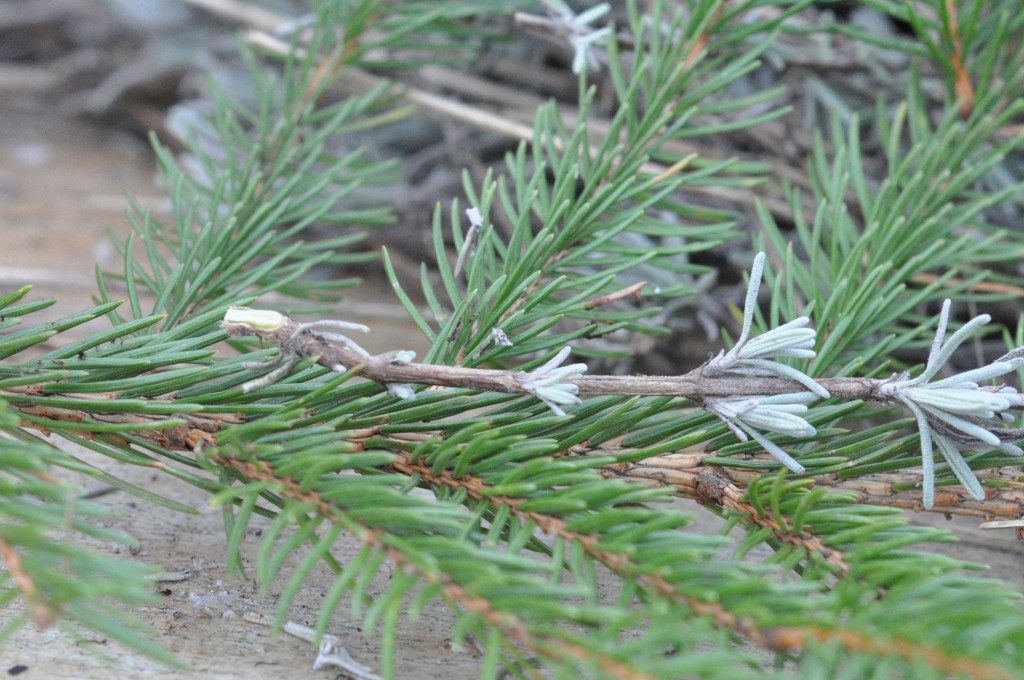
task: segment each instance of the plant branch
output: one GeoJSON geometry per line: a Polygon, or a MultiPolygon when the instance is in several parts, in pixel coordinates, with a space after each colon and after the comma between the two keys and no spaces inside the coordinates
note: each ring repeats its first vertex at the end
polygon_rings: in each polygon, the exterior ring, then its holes
{"type": "MultiPolygon", "coordinates": [[[[489,484],[480,478],[468,476],[456,478],[447,470],[436,475],[430,465],[413,460],[410,454],[401,451],[389,467],[405,475],[415,476],[430,486],[462,490],[470,497],[497,507],[506,506],[522,519],[533,522],[548,535],[577,543],[592,557],[620,576],[635,579],[645,587],[689,608],[698,615],[706,616],[722,627],[769,651],[796,651],[804,649],[809,640],[837,643],[850,650],[898,657],[909,661],[921,657],[936,667],[950,673],[967,673],[973,677],[1003,680],[1011,677],[1004,669],[982,661],[948,653],[934,646],[906,639],[882,639],[851,629],[831,629],[812,625],[800,626],[760,627],[750,618],[733,614],[720,602],[708,602],[682,593],[664,574],[645,571],[628,554],[602,549],[600,535],[582,533],[569,529],[565,520],[541,512],[525,510],[521,499],[488,493],[489,484]]],[[[845,577],[850,568],[839,551],[826,547],[820,538],[803,531],[794,533],[770,516],[759,514],[753,506],[743,500],[743,492],[716,471],[706,470],[698,475],[695,490],[699,498],[736,510],[754,524],[768,528],[780,539],[821,555],[845,577]]]]}
{"type": "Polygon", "coordinates": [[[407,476],[417,476],[431,486],[463,490],[473,499],[486,502],[495,507],[506,506],[522,519],[534,522],[546,534],[577,543],[582,546],[586,553],[620,576],[634,578],[646,587],[685,605],[698,615],[706,616],[722,627],[766,649],[779,651],[783,648],[775,647],[771,630],[763,630],[748,618],[738,616],[728,611],[720,602],[710,602],[683,594],[661,573],[645,573],[627,554],[602,549],[598,535],[580,533],[569,529],[565,520],[542,512],[526,510],[522,507],[525,501],[521,499],[487,493],[489,485],[483,479],[467,476],[455,478],[447,470],[435,475],[430,466],[411,459],[410,455],[402,452],[390,467],[407,476]]]}
{"type": "MultiPolygon", "coordinates": [[[[858,503],[899,508],[918,512],[925,511],[985,518],[995,516],[1015,519],[1024,516],[1024,486],[1015,480],[1018,475],[1010,473],[998,486],[985,486],[986,500],[978,501],[953,488],[937,488],[934,508],[924,508],[922,500],[922,491],[914,488],[920,483],[916,476],[888,473],[867,475],[851,479],[839,479],[832,475],[821,475],[814,477],[816,484],[853,494],[858,503]]],[[[713,501],[721,494],[726,498],[744,498],[746,484],[755,474],[749,471],[706,464],[703,459],[714,455],[714,451],[695,453],[683,452],[658,455],[640,461],[616,463],[601,467],[610,476],[641,481],[653,486],[672,486],[680,495],[698,500],[713,501]]],[[[611,450],[595,449],[591,453],[597,455],[628,454],[628,450],[611,450]]],[[[780,540],[794,542],[778,534],[780,540]]]]}
{"type": "MultiPolygon", "coordinates": [[[[398,361],[393,352],[372,356],[349,339],[329,332],[323,332],[276,312],[236,307],[230,309],[222,326],[230,334],[236,336],[253,335],[277,347],[289,357],[315,358],[319,364],[339,372],[353,370],[361,376],[382,384],[418,384],[496,392],[530,394],[530,390],[523,386],[525,372],[398,361]]],[[[705,373],[705,367],[701,367],[679,376],[613,375],[576,375],[566,377],[561,383],[577,386],[579,395],[662,396],[685,397],[701,405],[707,398],[742,397],[765,397],[806,392],[806,386],[794,380],[772,377],[740,377],[716,371],[713,377],[705,373]]],[[[896,401],[891,388],[895,380],[857,377],[820,378],[814,381],[834,397],[846,401],[860,400],[890,404],[896,401]]],[[[1004,428],[993,430],[1003,441],[1014,441],[1024,437],[1024,431],[1016,428],[1004,428]]],[[[993,386],[979,391],[997,393],[1001,387],[993,386]]],[[[315,322],[331,324],[344,322],[315,322]]]]}
{"type": "Polygon", "coordinates": [[[619,463],[603,466],[602,470],[606,475],[640,481],[657,486],[668,485],[703,504],[710,504],[736,511],[751,525],[769,529],[778,540],[801,548],[809,554],[818,554],[841,575],[848,575],[850,568],[842,551],[826,546],[821,538],[805,530],[793,531],[782,518],[777,519],[766,509],[760,512],[752,505],[744,500],[747,492],[735,483],[729,476],[730,471],[703,463],[704,454],[668,454],[636,463],[619,463]]]}
{"type": "MultiPolygon", "coordinates": [[[[183,414],[171,416],[104,412],[102,404],[116,398],[112,395],[97,395],[79,398],[96,403],[96,410],[63,408],[37,402],[47,399],[38,388],[29,387],[0,390],[0,397],[6,400],[22,414],[31,417],[22,420],[21,426],[38,430],[48,436],[51,432],[46,421],[69,423],[121,424],[131,426],[134,435],[165,449],[195,451],[205,446],[213,446],[216,442],[214,436],[225,424],[237,424],[243,422],[242,418],[234,414],[183,414]]],[[[71,429],[74,433],[87,439],[94,439],[97,432],[84,426],[80,429],[71,429]]],[[[160,400],[145,400],[151,403],[160,403],[160,400]]]]}
{"type": "MultiPolygon", "coordinates": [[[[509,393],[529,393],[521,385],[524,372],[396,361],[389,355],[368,356],[350,342],[340,343],[314,330],[307,330],[298,322],[282,314],[236,307],[231,310],[222,327],[234,336],[254,335],[279,348],[285,353],[302,358],[317,358],[318,363],[333,370],[354,370],[364,377],[383,384],[406,383],[509,393]],[[274,316],[265,324],[257,319],[267,314],[274,316]]],[[[803,392],[807,389],[799,383],[788,379],[765,377],[705,376],[701,367],[684,375],[674,376],[658,376],[580,375],[567,378],[562,382],[575,384],[583,396],[612,395],[685,397],[701,403],[705,398],[740,396],[768,396],[803,392]]],[[[863,378],[830,378],[816,381],[833,396],[846,400],[867,400],[889,403],[894,400],[881,392],[881,386],[889,380],[863,378]]]]}
{"type": "Polygon", "coordinates": [[[614,658],[551,636],[536,635],[521,618],[507,611],[499,611],[485,596],[469,593],[436,566],[429,570],[417,561],[409,559],[401,550],[391,545],[376,529],[364,525],[346,516],[336,505],[325,499],[315,490],[307,490],[295,480],[279,476],[267,462],[245,460],[234,456],[218,454],[211,457],[213,463],[241,474],[245,479],[272,482],[281,496],[308,504],[315,508],[317,514],[351,532],[366,545],[383,552],[400,568],[415,572],[427,583],[438,586],[447,600],[478,616],[512,640],[556,661],[575,660],[596,663],[611,674],[626,680],[654,680],[654,676],[614,658]]]}
{"type": "Polygon", "coordinates": [[[787,525],[785,518],[777,516],[766,510],[760,512],[751,504],[745,501],[746,492],[732,483],[722,469],[710,467],[698,474],[694,488],[697,500],[702,503],[712,503],[739,513],[748,524],[769,529],[779,541],[793,545],[804,550],[809,554],[819,554],[840,576],[847,576],[851,567],[846,561],[843,551],[828,547],[821,538],[806,530],[795,531],[787,525]]]}
{"type": "Polygon", "coordinates": [[[778,643],[783,645],[796,643],[800,640],[805,645],[810,637],[822,643],[837,643],[849,650],[862,653],[896,656],[908,660],[923,659],[935,668],[952,675],[962,675],[979,680],[1014,680],[1015,675],[1005,669],[980,660],[945,651],[934,645],[923,644],[918,642],[898,639],[881,640],[850,629],[826,629],[810,626],[803,628],[792,628],[778,631],[778,643]]]}
{"type": "MultiPolygon", "coordinates": [[[[103,406],[113,396],[95,395],[80,398],[96,402],[96,410],[59,408],[34,404],[41,391],[28,387],[0,390],[0,397],[9,401],[16,412],[39,416],[38,420],[22,420],[22,426],[50,434],[46,420],[68,423],[81,423],[90,421],[138,424],[140,429],[131,431],[134,437],[170,451],[194,452],[217,445],[217,435],[225,426],[243,423],[244,419],[236,414],[184,414],[172,416],[107,413],[103,406]],[[164,428],[162,423],[172,419],[186,421],[182,424],[164,428]]],[[[987,498],[979,502],[953,489],[941,487],[936,490],[935,509],[923,508],[920,490],[897,487],[916,485],[916,479],[907,475],[889,473],[869,475],[852,479],[839,479],[832,475],[821,475],[814,478],[817,484],[856,494],[857,502],[920,511],[924,510],[983,518],[998,517],[1016,519],[1024,515],[1024,486],[1017,483],[1015,475],[1009,475],[1000,486],[985,486],[987,498]]],[[[712,451],[670,453],[652,456],[641,461],[616,463],[601,467],[607,474],[659,486],[670,486],[685,497],[700,499],[703,495],[697,490],[703,475],[710,474],[714,479],[726,475],[740,498],[752,472],[703,463],[706,457],[714,455],[712,451]]],[[[598,455],[628,455],[631,450],[595,448],[586,452],[598,455]]],[[[70,427],[62,430],[89,439],[95,439],[96,432],[70,427]]],[[[355,441],[380,433],[374,428],[349,434],[355,441]]],[[[768,383],[786,383],[780,379],[765,378],[768,383]]],[[[417,442],[428,435],[416,433],[417,442]]],[[[727,378],[730,383],[741,379],[727,378]]]]}

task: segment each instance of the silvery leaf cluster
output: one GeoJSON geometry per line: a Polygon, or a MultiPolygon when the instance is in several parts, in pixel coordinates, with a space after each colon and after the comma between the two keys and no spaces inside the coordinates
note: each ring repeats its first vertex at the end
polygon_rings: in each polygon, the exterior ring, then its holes
{"type": "MultiPolygon", "coordinates": [[[[413,400],[416,396],[412,385],[403,383],[386,383],[385,387],[390,394],[404,400],[413,400]]],[[[399,350],[386,356],[391,364],[396,365],[406,365],[412,363],[416,356],[416,352],[411,350],[399,350]]]]}
{"type": "Polygon", "coordinates": [[[801,392],[764,397],[721,399],[705,399],[705,407],[723,421],[741,441],[746,442],[751,438],[793,472],[802,474],[806,469],[777,445],[763,435],[761,430],[799,438],[811,437],[816,434],[816,429],[801,416],[808,411],[807,403],[818,400],[818,396],[810,392],[801,392]]]}
{"type": "Polygon", "coordinates": [[[710,377],[725,374],[748,376],[777,376],[798,382],[820,398],[829,398],[829,392],[809,376],[788,365],[773,360],[783,358],[812,358],[816,356],[813,349],[817,332],[809,326],[810,318],[801,317],[752,338],[750,336],[764,265],[765,255],[762,251],[755,257],[745,300],[742,331],[734,346],[727,352],[721,352],[704,366],[704,374],[710,377]]]}
{"type": "Polygon", "coordinates": [[[611,31],[610,27],[596,29],[590,25],[611,11],[610,3],[601,3],[587,9],[577,15],[563,0],[543,0],[543,3],[552,17],[561,24],[574,51],[572,66],[573,73],[579,74],[585,70],[598,69],[601,63],[593,47],[604,41],[611,31]]]}
{"type": "Polygon", "coordinates": [[[562,406],[582,403],[578,395],[578,386],[574,383],[564,381],[568,378],[585,373],[587,369],[586,364],[580,363],[561,366],[571,352],[571,348],[567,346],[562,349],[550,360],[536,369],[522,375],[519,386],[526,392],[540,399],[558,416],[566,415],[562,406]]]}
{"type": "Polygon", "coordinates": [[[908,408],[917,421],[920,436],[924,482],[923,503],[927,509],[934,505],[934,444],[968,493],[977,500],[983,500],[985,496],[979,481],[963,457],[962,451],[979,448],[992,448],[1014,456],[1024,455],[1020,447],[1006,440],[1010,436],[1000,426],[1012,419],[1009,410],[1024,404],[1024,398],[1015,388],[1004,386],[986,386],[981,383],[1005,376],[1024,364],[1021,351],[1017,350],[985,366],[931,382],[959,346],[972,334],[990,321],[989,315],[981,315],[971,320],[944,342],[951,302],[947,299],[943,305],[936,333],[925,368],[919,376],[911,378],[905,373],[880,386],[880,393],[896,400],[908,408]]]}

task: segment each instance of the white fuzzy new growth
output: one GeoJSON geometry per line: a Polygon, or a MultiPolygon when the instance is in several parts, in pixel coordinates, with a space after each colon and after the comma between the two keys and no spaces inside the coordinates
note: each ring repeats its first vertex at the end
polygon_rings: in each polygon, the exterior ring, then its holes
{"type": "Polygon", "coordinates": [[[743,326],[739,338],[728,352],[721,352],[705,365],[705,375],[726,374],[753,376],[774,375],[796,381],[823,399],[830,396],[827,390],[810,377],[790,366],[770,359],[777,358],[814,358],[816,354],[813,349],[816,338],[816,331],[808,326],[810,322],[809,317],[801,317],[750,339],[750,335],[764,266],[765,254],[761,251],[754,259],[744,306],[743,326]]]}
{"type": "Polygon", "coordinates": [[[545,364],[523,375],[520,379],[520,387],[526,392],[540,399],[557,415],[564,417],[565,413],[561,406],[582,403],[578,395],[579,389],[576,384],[564,381],[568,378],[585,373],[587,369],[586,364],[580,363],[561,366],[572,350],[567,345],[545,364]]]}
{"type": "Polygon", "coordinates": [[[980,482],[963,457],[961,450],[982,445],[1016,456],[1024,455],[1019,446],[1002,440],[991,428],[1012,418],[1007,410],[1024,404],[1021,394],[1011,387],[982,387],[979,382],[998,378],[1013,372],[1024,363],[1024,359],[1010,354],[986,366],[933,382],[927,382],[935,376],[957,348],[972,334],[990,321],[989,315],[980,315],[967,323],[943,344],[951,303],[947,298],[943,305],[936,333],[924,371],[913,380],[905,373],[882,385],[879,392],[892,397],[908,408],[917,420],[920,436],[924,482],[923,503],[926,508],[934,507],[934,466],[933,441],[959,481],[974,499],[983,500],[985,495],[980,482]]]}
{"type": "MultiPolygon", "coordinates": [[[[879,394],[902,403],[914,416],[919,428],[923,473],[923,505],[930,509],[934,504],[934,447],[938,449],[965,490],[977,501],[986,498],[982,486],[963,456],[962,450],[989,446],[1010,455],[1024,456],[1022,448],[1005,440],[1013,433],[995,427],[1012,419],[1009,410],[1024,405],[1024,398],[1015,388],[984,386],[980,383],[1008,375],[1024,364],[1024,351],[1014,351],[988,365],[929,383],[961,344],[991,319],[987,314],[972,319],[944,342],[951,302],[944,301],[934,341],[924,371],[913,379],[905,372],[880,386],[879,394]]],[[[764,263],[764,254],[759,252],[754,261],[744,307],[743,328],[732,349],[720,353],[705,365],[705,376],[730,374],[752,376],[776,375],[796,381],[808,388],[808,393],[739,399],[707,399],[704,406],[725,422],[742,442],[752,438],[793,472],[804,473],[805,468],[760,432],[765,431],[796,437],[814,436],[816,430],[800,416],[807,411],[806,402],[830,396],[827,390],[808,376],[791,367],[773,360],[780,358],[814,358],[815,333],[804,316],[750,339],[750,335],[764,263]]]]}
{"type": "Polygon", "coordinates": [[[594,50],[595,45],[606,39],[611,31],[610,27],[595,29],[590,25],[611,11],[610,3],[601,3],[589,8],[577,15],[563,0],[542,0],[550,15],[561,24],[574,51],[572,66],[573,73],[579,74],[584,71],[599,68],[600,62],[594,50]]]}
{"type": "Polygon", "coordinates": [[[762,435],[758,429],[799,438],[810,437],[816,434],[816,429],[800,416],[808,410],[806,403],[817,400],[817,396],[809,392],[764,397],[737,399],[708,399],[705,403],[706,408],[720,418],[741,441],[748,442],[748,435],[790,470],[798,474],[805,472],[805,468],[777,445],[762,435]]]}
{"type": "Polygon", "coordinates": [[[755,337],[750,337],[764,266],[765,254],[761,251],[754,259],[744,305],[743,324],[740,336],[728,352],[721,352],[704,366],[704,375],[712,377],[719,375],[763,376],[774,375],[793,380],[808,388],[807,392],[741,399],[709,399],[705,401],[706,408],[721,419],[741,441],[748,442],[748,435],[795,474],[805,472],[805,468],[759,431],[768,431],[800,438],[814,436],[817,430],[800,416],[808,410],[806,403],[831,396],[827,390],[807,375],[788,365],[772,360],[780,358],[814,358],[816,331],[808,326],[810,318],[801,317],[755,337]]]}

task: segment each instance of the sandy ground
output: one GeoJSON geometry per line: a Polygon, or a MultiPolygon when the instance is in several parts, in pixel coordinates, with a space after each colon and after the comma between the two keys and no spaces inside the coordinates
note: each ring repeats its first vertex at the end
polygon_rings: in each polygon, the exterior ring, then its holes
{"type": "MultiPolygon", "coordinates": [[[[57,297],[61,303],[47,312],[48,318],[92,304],[94,263],[109,266],[116,260],[104,230],[125,234],[128,225],[122,214],[124,192],[160,200],[151,158],[144,144],[132,137],[53,116],[0,111],[0,289],[9,290],[30,283],[36,284],[31,297],[57,297]]],[[[184,580],[158,584],[161,602],[138,613],[154,629],[155,638],[178,656],[197,676],[254,680],[269,678],[338,677],[337,671],[312,671],[315,650],[307,643],[244,620],[245,614],[274,612],[283,582],[261,596],[252,582],[230,577],[225,570],[225,541],[221,516],[197,490],[151,470],[119,467],[105,458],[94,461],[139,485],[197,508],[199,515],[176,514],[116,491],[97,499],[120,513],[111,525],[137,539],[142,549],[124,557],[144,561],[168,572],[188,572],[184,580]]],[[[58,628],[41,631],[26,627],[0,647],[0,669],[22,678],[180,677],[181,671],[169,669],[106,640],[58,628]]],[[[476,678],[479,659],[474,649],[452,649],[446,640],[452,618],[441,604],[401,627],[397,672],[399,678],[476,678]]],[[[937,515],[915,515],[914,521],[949,526],[965,540],[940,546],[942,552],[990,564],[994,574],[1024,588],[1024,546],[1009,533],[981,532],[973,520],[948,521],[937,515]]],[[[343,608],[336,613],[330,628],[355,659],[378,670],[378,638],[363,633],[343,608]]],[[[328,570],[316,571],[294,604],[289,617],[300,624],[312,624],[331,578],[328,570]]],[[[355,301],[353,320],[400,326],[398,307],[379,302],[387,296],[377,295],[373,303],[355,301]]],[[[255,520],[244,549],[250,558],[257,548],[261,521],[255,520]]],[[[714,532],[717,520],[698,510],[697,528],[714,532]]],[[[374,584],[378,590],[386,587],[386,572],[374,584]]],[[[348,545],[337,556],[341,561],[354,546],[348,545]]]]}

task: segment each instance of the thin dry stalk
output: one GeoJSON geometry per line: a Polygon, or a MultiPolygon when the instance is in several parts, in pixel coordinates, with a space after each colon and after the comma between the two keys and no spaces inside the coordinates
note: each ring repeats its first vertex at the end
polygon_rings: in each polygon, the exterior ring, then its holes
{"type": "Polygon", "coordinates": [[[964,63],[964,53],[955,0],[944,0],[944,4],[947,20],[946,28],[952,45],[952,50],[949,56],[954,73],[954,91],[961,104],[960,112],[963,119],[968,119],[973,109],[975,96],[973,85],[964,63]]]}
{"type": "Polygon", "coordinates": [[[5,539],[0,536],[0,558],[4,562],[8,574],[29,604],[32,617],[38,627],[43,628],[48,627],[54,619],[54,612],[39,596],[35,581],[24,569],[21,556],[15,548],[5,539]]]}

